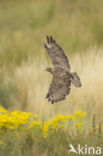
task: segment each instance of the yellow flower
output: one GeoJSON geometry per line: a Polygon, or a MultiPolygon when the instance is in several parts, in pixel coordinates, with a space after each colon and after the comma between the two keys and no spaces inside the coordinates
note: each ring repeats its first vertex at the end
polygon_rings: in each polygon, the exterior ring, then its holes
{"type": "Polygon", "coordinates": [[[29,128],[34,128],[32,127],[39,126],[41,129],[42,125],[42,122],[40,121],[34,121],[30,124],[29,128]]]}
{"type": "Polygon", "coordinates": [[[8,111],[2,107],[0,107],[0,113],[7,113],[8,111]]]}
{"type": "Polygon", "coordinates": [[[97,131],[98,131],[99,125],[96,125],[96,127],[91,129],[91,134],[92,134],[97,131]]]}
{"type": "Polygon", "coordinates": [[[86,113],[81,111],[82,110],[79,110],[75,112],[74,115],[74,116],[83,118],[86,117],[86,113]]]}
{"type": "Polygon", "coordinates": [[[75,117],[73,115],[69,115],[66,117],[70,120],[71,120],[75,121],[75,117]]]}
{"type": "Polygon", "coordinates": [[[59,126],[59,124],[57,123],[55,123],[51,126],[53,126],[53,128],[55,128],[59,126]]]}
{"type": "Polygon", "coordinates": [[[44,123],[43,130],[43,136],[46,137],[48,133],[48,129],[51,124],[48,120],[47,122],[44,123]]]}
{"type": "Polygon", "coordinates": [[[73,123],[78,130],[82,129],[83,119],[86,115],[86,113],[81,111],[82,110],[77,111],[72,115],[64,115],[60,114],[56,115],[56,117],[49,120],[50,121],[43,122],[39,120],[37,120],[38,115],[32,114],[28,112],[22,112],[18,110],[11,112],[6,111],[4,108],[0,108],[0,128],[4,128],[14,130],[15,133],[17,129],[18,130],[24,131],[28,129],[32,129],[39,132],[39,130],[42,131],[43,135],[43,137],[47,137],[47,135],[51,132],[55,133],[56,132],[61,129],[61,130],[66,132],[66,130],[72,126],[73,123]]]}
{"type": "Polygon", "coordinates": [[[75,123],[76,128],[80,130],[82,129],[82,123],[75,123]]]}

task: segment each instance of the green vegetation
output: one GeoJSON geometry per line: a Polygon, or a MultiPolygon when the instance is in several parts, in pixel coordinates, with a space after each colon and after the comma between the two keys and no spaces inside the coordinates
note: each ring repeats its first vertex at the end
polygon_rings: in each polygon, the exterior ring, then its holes
{"type": "MultiPolygon", "coordinates": [[[[103,146],[103,133],[100,133],[99,125],[103,124],[103,69],[103,17],[103,0],[52,0],[40,0],[36,1],[32,0],[28,1],[29,0],[12,0],[8,1],[4,0],[0,2],[0,105],[1,105],[10,111],[18,109],[39,115],[40,121],[44,122],[51,121],[56,115],[61,114],[65,116],[72,114],[78,110],[82,110],[87,113],[87,117],[83,123],[84,127],[84,131],[82,132],[70,135],[69,130],[66,134],[61,130],[56,133],[49,133],[50,135],[45,138],[41,138],[38,131],[29,130],[30,131],[19,131],[17,136],[13,134],[17,131],[9,129],[5,129],[5,133],[2,133],[1,128],[0,129],[0,151],[0,156],[4,156],[10,153],[10,155],[31,156],[37,155],[46,156],[50,155],[58,156],[67,155],[70,142],[76,147],[79,143],[83,145],[98,146],[103,146]],[[46,35],[52,35],[58,43],[64,50],[69,59],[71,66],[71,70],[77,72],[81,79],[82,83],[82,87],[78,89],[71,86],[71,94],[63,101],[56,104],[52,105],[45,99],[51,80],[51,76],[43,70],[48,66],[51,66],[51,62],[45,51],[43,44],[46,39],[46,35]],[[92,128],[92,120],[94,113],[96,116],[96,124],[97,130],[95,133],[92,128]],[[92,130],[94,134],[90,134],[92,130]]],[[[76,128],[71,127],[72,131],[74,132],[76,128]]]]}
{"type": "Polygon", "coordinates": [[[17,97],[16,96],[16,92],[17,93],[16,89],[11,81],[9,81],[6,77],[5,79],[2,73],[0,73],[0,105],[1,105],[6,108],[8,108],[12,106],[13,106],[14,100],[13,102],[13,98],[17,97]]]}
{"type": "Polygon", "coordinates": [[[47,34],[53,35],[60,44],[64,47],[67,52],[72,53],[79,51],[86,51],[89,47],[95,46],[99,47],[103,45],[103,23],[102,19],[103,11],[102,7],[103,3],[102,0],[96,1],[92,0],[88,1],[76,0],[77,1],[71,0],[49,1],[45,0],[41,1],[36,1],[32,0],[30,1],[26,0],[16,1],[10,0],[12,1],[5,1],[5,0],[1,2],[0,9],[0,49],[1,53],[0,54],[0,64],[6,63],[9,64],[13,63],[20,64],[23,60],[27,60],[28,56],[30,55],[42,58],[42,55],[46,54],[41,54],[43,50],[43,43],[47,34]]]}
{"type": "Polygon", "coordinates": [[[103,124],[102,124],[98,126],[95,122],[95,118],[93,118],[93,127],[91,124],[91,129],[86,130],[85,126],[86,114],[86,113],[80,110],[70,115],[61,115],[63,114],[56,115],[56,117],[44,122],[45,121],[40,121],[38,116],[27,112],[23,112],[17,111],[9,112],[6,110],[2,108],[0,108],[0,155],[4,156],[8,154],[13,156],[17,155],[22,156],[26,156],[32,155],[30,156],[38,155],[36,156],[43,155],[50,155],[48,156],[56,155],[60,156],[69,154],[69,145],[72,144],[76,149],[79,143],[80,144],[85,147],[85,143],[87,147],[88,146],[96,147],[99,145],[102,149],[103,145],[102,143],[103,139],[103,138],[101,134],[102,132],[103,124]]]}

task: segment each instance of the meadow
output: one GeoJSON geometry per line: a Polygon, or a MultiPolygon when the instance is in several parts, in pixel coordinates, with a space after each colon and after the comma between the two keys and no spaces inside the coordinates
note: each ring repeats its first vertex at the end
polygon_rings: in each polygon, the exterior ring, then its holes
{"type": "Polygon", "coordinates": [[[78,143],[99,146],[103,147],[103,127],[102,129],[103,121],[103,96],[102,98],[103,90],[103,22],[102,18],[103,12],[102,8],[103,4],[103,0],[75,0],[52,0],[48,1],[46,0],[30,1],[26,0],[16,1],[7,1],[5,0],[0,3],[0,76],[0,104],[1,108],[0,133],[0,155],[6,156],[9,150],[10,155],[18,155],[22,156],[37,155],[46,156],[50,155],[60,156],[68,154],[69,144],[72,143],[76,146],[78,143]],[[71,85],[71,93],[66,99],[66,100],[53,105],[50,104],[45,98],[52,78],[50,74],[43,70],[48,66],[52,66],[51,61],[46,52],[43,45],[46,40],[46,35],[52,35],[60,46],[62,47],[69,59],[71,67],[71,71],[76,72],[80,75],[82,86],[81,88],[76,88],[71,85]],[[71,124],[69,126],[68,120],[57,131],[50,129],[48,137],[42,137],[43,124],[50,122],[49,123],[60,115],[65,118],[70,115],[74,115],[77,111],[86,113],[85,119],[79,121],[79,125],[82,125],[79,130],[75,125],[71,124]],[[18,111],[15,110],[19,110],[18,117],[21,122],[20,111],[25,112],[28,117],[26,119],[27,122],[23,123],[18,122],[18,127],[12,128],[13,124],[17,121],[8,119],[9,115],[18,111]],[[38,117],[38,122],[42,128],[28,128],[28,125],[25,131],[26,123],[30,122],[30,126],[34,120],[33,116],[35,113],[38,117]],[[11,127],[5,127],[9,120],[11,127]],[[65,133],[63,128],[67,128],[65,133]],[[8,142],[6,143],[6,138],[8,138],[8,142]],[[5,108],[5,111],[1,111],[5,108]],[[93,119],[95,115],[96,119],[93,119]],[[73,134],[70,132],[73,131],[73,134]]]}

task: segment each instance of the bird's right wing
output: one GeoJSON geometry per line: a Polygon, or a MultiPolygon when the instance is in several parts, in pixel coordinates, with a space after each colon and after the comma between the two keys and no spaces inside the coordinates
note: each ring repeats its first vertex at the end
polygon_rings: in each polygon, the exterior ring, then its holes
{"type": "Polygon", "coordinates": [[[63,77],[61,76],[62,77],[57,76],[53,76],[52,82],[51,82],[49,90],[46,97],[48,100],[48,101],[52,101],[50,102],[52,103],[64,100],[67,94],[68,95],[70,92],[70,88],[71,82],[68,76],[66,79],[63,75],[63,77]]]}
{"type": "Polygon", "coordinates": [[[54,66],[56,65],[60,65],[65,68],[65,69],[70,70],[70,66],[67,56],[65,55],[63,50],[56,42],[52,37],[53,36],[48,37],[47,35],[47,45],[44,43],[45,48],[47,52],[51,59],[54,66]]]}

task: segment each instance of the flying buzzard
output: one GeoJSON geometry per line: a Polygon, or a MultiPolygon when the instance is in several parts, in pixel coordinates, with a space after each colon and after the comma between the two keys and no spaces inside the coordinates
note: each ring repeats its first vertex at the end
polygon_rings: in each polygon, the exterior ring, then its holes
{"type": "Polygon", "coordinates": [[[53,36],[48,37],[47,35],[47,45],[44,43],[45,48],[47,52],[50,57],[53,64],[53,68],[47,67],[46,70],[47,71],[51,73],[53,77],[50,86],[49,90],[46,97],[52,104],[55,102],[57,102],[65,99],[66,95],[68,95],[70,93],[70,89],[71,83],[75,86],[77,87],[81,87],[81,82],[79,76],[78,77],[77,73],[71,73],[70,68],[69,62],[67,57],[62,49],[56,42],[52,37],[53,36]]]}

